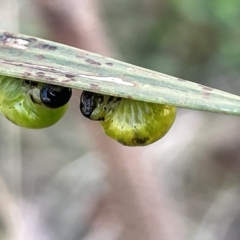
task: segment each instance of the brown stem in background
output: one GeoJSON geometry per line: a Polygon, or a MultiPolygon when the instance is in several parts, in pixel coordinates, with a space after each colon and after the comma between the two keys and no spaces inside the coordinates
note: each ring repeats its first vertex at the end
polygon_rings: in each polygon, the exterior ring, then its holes
{"type": "MultiPolygon", "coordinates": [[[[109,171],[108,180],[111,188],[111,192],[113,203],[117,208],[116,213],[118,214],[123,230],[121,235],[121,239],[128,240],[158,240],[156,239],[171,240],[182,239],[182,230],[178,224],[179,217],[175,210],[171,200],[168,197],[164,185],[164,179],[162,186],[157,185],[157,182],[152,170],[151,159],[143,159],[142,154],[145,148],[131,148],[122,146],[114,141],[104,136],[100,126],[89,121],[87,125],[95,141],[96,147],[102,154],[109,171]]],[[[105,33],[98,10],[100,6],[95,1],[85,0],[78,1],[72,0],[57,0],[53,1],[45,0],[36,0],[51,35],[54,40],[70,45],[105,55],[114,55],[105,33]]]]}
{"type": "Polygon", "coordinates": [[[46,0],[40,1],[40,0],[35,2],[37,2],[40,8],[42,16],[46,23],[46,27],[49,29],[49,33],[52,38],[62,43],[81,48],[89,51],[96,52],[103,55],[111,55],[112,53],[109,41],[105,34],[104,29],[101,23],[98,10],[100,6],[96,1],[89,1],[83,0],[79,1],[73,0],[64,1],[59,0],[51,1],[46,0]]]}

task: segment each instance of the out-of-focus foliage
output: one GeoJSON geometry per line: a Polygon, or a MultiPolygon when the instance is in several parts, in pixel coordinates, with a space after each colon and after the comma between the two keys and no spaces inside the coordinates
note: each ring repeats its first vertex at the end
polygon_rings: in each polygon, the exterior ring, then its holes
{"type": "Polygon", "coordinates": [[[239,40],[240,36],[239,26],[240,16],[239,10],[240,6],[240,2],[236,0],[199,0],[190,1],[186,0],[180,1],[176,0],[150,1],[149,2],[136,0],[126,1],[114,1],[104,0],[104,10],[111,35],[112,35],[118,49],[121,53],[124,60],[155,70],[205,84],[209,84],[218,88],[222,87],[239,95],[240,91],[234,86],[239,86],[240,52],[239,40]],[[222,84],[224,80],[230,85],[230,89],[222,84]]]}

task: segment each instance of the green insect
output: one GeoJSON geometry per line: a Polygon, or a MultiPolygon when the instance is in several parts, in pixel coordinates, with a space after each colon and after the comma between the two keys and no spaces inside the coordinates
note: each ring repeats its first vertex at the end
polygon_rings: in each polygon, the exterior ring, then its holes
{"type": "Polygon", "coordinates": [[[176,107],[164,104],[160,104],[145,102],[99,94],[86,91],[83,91],[80,100],[80,110],[83,115],[89,119],[99,121],[102,126],[105,133],[110,137],[127,146],[143,146],[148,145],[162,138],[169,130],[175,120],[176,112],[176,107]]]}
{"type": "Polygon", "coordinates": [[[66,111],[68,106],[68,102],[71,97],[72,92],[70,88],[66,88],[58,86],[42,83],[30,81],[22,79],[18,79],[11,77],[4,76],[0,76],[0,112],[8,119],[15,124],[22,127],[36,129],[48,127],[56,123],[63,116],[66,111]]]}

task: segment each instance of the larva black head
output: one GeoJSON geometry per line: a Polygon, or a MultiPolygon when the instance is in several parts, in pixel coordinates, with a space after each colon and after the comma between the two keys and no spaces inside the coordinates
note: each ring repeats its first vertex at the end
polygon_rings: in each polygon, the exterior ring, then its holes
{"type": "Polygon", "coordinates": [[[93,111],[97,106],[96,97],[96,93],[85,91],[83,91],[81,96],[80,99],[80,110],[84,117],[90,118],[91,115],[93,111]]]}
{"type": "Polygon", "coordinates": [[[72,90],[69,88],[62,87],[46,84],[44,84],[40,91],[40,98],[44,105],[50,108],[58,108],[64,106],[70,99],[72,94],[72,90]]]}

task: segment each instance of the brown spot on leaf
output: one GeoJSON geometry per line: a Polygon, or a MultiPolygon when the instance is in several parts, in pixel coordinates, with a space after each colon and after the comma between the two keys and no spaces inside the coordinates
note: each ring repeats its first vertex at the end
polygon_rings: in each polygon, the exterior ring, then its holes
{"type": "Polygon", "coordinates": [[[203,98],[208,99],[210,94],[213,89],[209,87],[201,85],[199,86],[201,86],[203,91],[202,96],[203,98]]]}
{"type": "Polygon", "coordinates": [[[13,34],[9,32],[4,32],[2,36],[10,37],[14,37],[14,34],[13,34]]]}
{"type": "Polygon", "coordinates": [[[20,37],[16,37],[13,35],[9,33],[6,33],[6,32],[2,35],[0,35],[0,45],[2,45],[8,47],[19,49],[26,49],[28,45],[31,42],[27,39],[25,39],[20,37]]]}
{"type": "Polygon", "coordinates": [[[113,66],[113,63],[109,62],[106,62],[108,63],[104,63],[109,66],[113,66]]]}
{"type": "Polygon", "coordinates": [[[52,77],[47,77],[44,79],[51,81],[57,79],[52,77]]]}
{"type": "Polygon", "coordinates": [[[23,75],[23,77],[27,77],[31,75],[32,74],[28,72],[24,72],[23,75]]]}
{"type": "Polygon", "coordinates": [[[38,61],[39,60],[40,61],[45,59],[47,58],[43,55],[36,55],[38,61]]]}
{"type": "Polygon", "coordinates": [[[204,99],[208,99],[209,98],[209,94],[211,93],[207,92],[203,92],[202,96],[204,99]]]}
{"type": "Polygon", "coordinates": [[[176,79],[179,81],[185,82],[186,80],[179,78],[176,79]]]}
{"type": "Polygon", "coordinates": [[[205,91],[210,91],[210,93],[213,89],[209,87],[205,86],[202,86],[202,89],[205,91]]]}
{"type": "Polygon", "coordinates": [[[58,47],[47,44],[44,44],[38,43],[40,44],[36,45],[36,48],[47,50],[56,50],[57,48],[58,47]]]}
{"type": "Polygon", "coordinates": [[[94,60],[90,59],[86,59],[85,62],[96,65],[101,65],[101,63],[97,62],[94,60]]]}
{"type": "Polygon", "coordinates": [[[75,81],[76,80],[72,78],[70,79],[66,79],[62,81],[62,82],[66,83],[75,81]]]}
{"type": "Polygon", "coordinates": [[[33,38],[27,38],[28,41],[33,42],[37,42],[37,39],[33,38]]]}
{"type": "Polygon", "coordinates": [[[36,72],[36,75],[39,76],[45,76],[45,73],[43,72],[36,72]]]}
{"type": "Polygon", "coordinates": [[[72,74],[65,74],[65,77],[68,78],[74,78],[76,76],[72,74]]]}
{"type": "Polygon", "coordinates": [[[84,58],[84,55],[76,54],[76,56],[75,54],[76,58],[84,58]]]}

